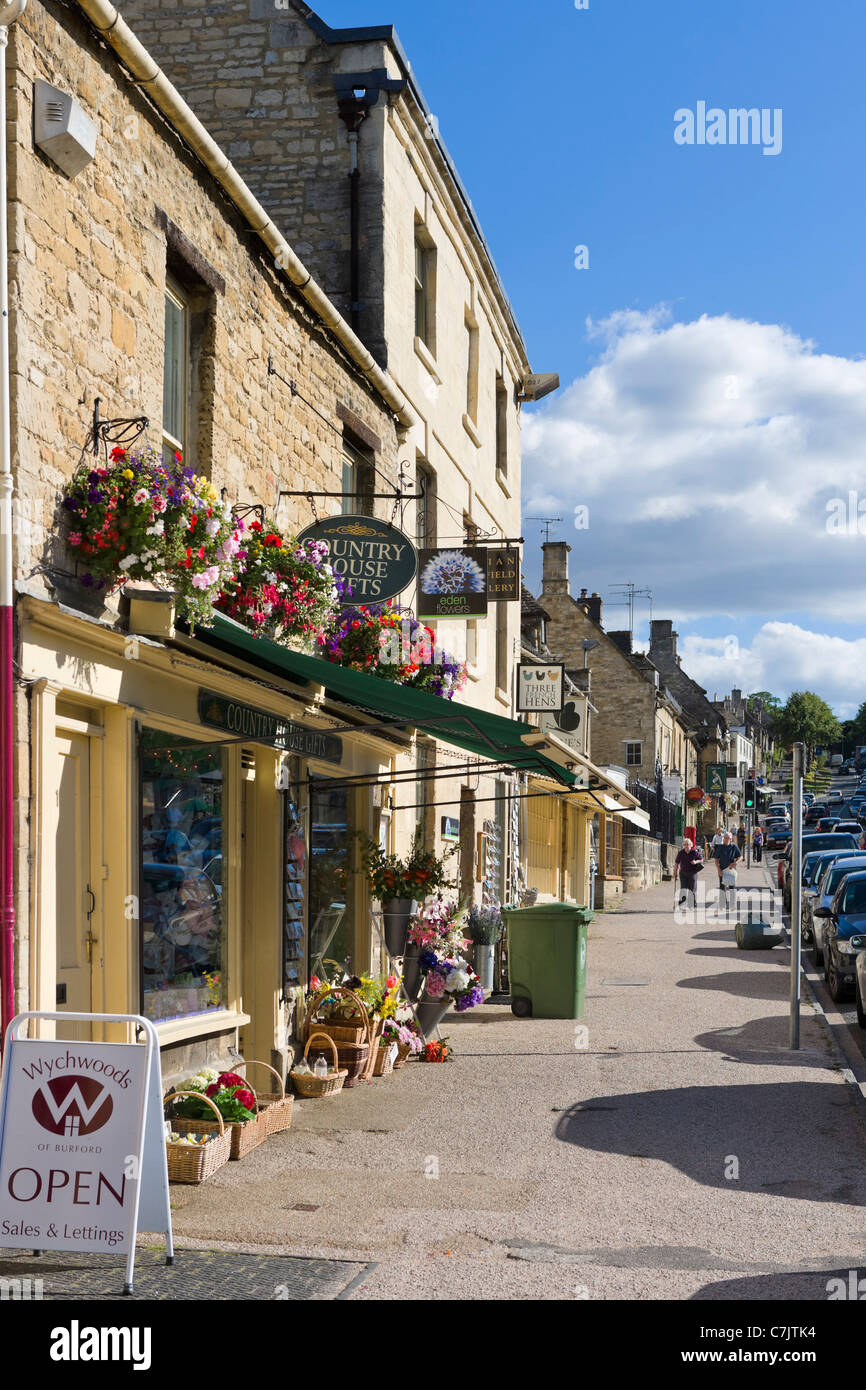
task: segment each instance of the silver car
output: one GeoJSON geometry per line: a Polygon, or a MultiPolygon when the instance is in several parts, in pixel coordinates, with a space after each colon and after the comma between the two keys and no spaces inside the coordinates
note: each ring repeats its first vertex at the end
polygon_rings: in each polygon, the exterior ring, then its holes
{"type": "Polygon", "coordinates": [[[827,867],[818,889],[818,893],[811,899],[812,959],[815,966],[820,968],[823,964],[824,948],[822,919],[816,915],[819,908],[829,909],[836,892],[847,873],[863,868],[866,863],[866,850],[837,858],[827,867]]]}

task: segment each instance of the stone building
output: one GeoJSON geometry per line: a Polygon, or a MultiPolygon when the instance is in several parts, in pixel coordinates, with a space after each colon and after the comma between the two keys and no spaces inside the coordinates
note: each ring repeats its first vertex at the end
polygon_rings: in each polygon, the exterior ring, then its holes
{"type": "Polygon", "coordinates": [[[754,768],[757,776],[767,777],[771,770],[775,744],[771,715],[760,700],[748,699],[740,689],[735,688],[720,700],[715,698],[711,702],[723,717],[729,730],[738,734],[743,741],[751,745],[751,757],[748,761],[748,768],[754,768]]]}
{"type": "MultiPolygon", "coordinates": [[[[400,454],[416,501],[405,507],[405,526],[424,548],[454,547],[470,541],[520,536],[520,396],[530,367],[524,342],[473,207],[395,30],[389,24],[332,29],[301,0],[249,0],[221,11],[207,6],[168,11],[155,0],[129,0],[124,13],[339,309],[412,407],[416,423],[405,433],[400,454]]],[[[418,755],[429,782],[419,787],[418,804],[436,787],[425,822],[440,848],[443,821],[461,820],[461,889],[470,896],[503,901],[513,890],[519,853],[509,801],[516,787],[511,775],[485,776],[422,740],[418,755]],[[499,865],[496,882],[468,862],[477,847],[483,860],[499,865]]],[[[490,603],[486,618],[434,623],[442,648],[467,660],[469,679],[462,702],[506,717],[513,711],[513,671],[519,643],[519,602],[490,603]]],[[[345,492],[373,487],[362,461],[349,454],[344,471],[345,492]]],[[[396,817],[401,842],[413,827],[409,814],[396,817]]]]}
{"type": "MultiPolygon", "coordinates": [[[[154,70],[120,21],[105,42],[88,18],[100,8],[62,5],[31,3],[10,34],[8,111],[11,341],[17,659],[15,1004],[19,1008],[146,1013],[158,1023],[167,1075],[240,1044],[253,1056],[285,1063],[295,997],[303,984],[304,946],[287,891],[287,841],[310,832],[294,822],[278,776],[285,755],[272,743],[225,736],[256,720],[292,719],[310,754],[290,759],[292,779],[331,773],[380,775],[407,740],[360,731],[369,718],[273,661],[267,642],[258,656],[236,644],[232,623],[215,632],[174,629],[164,603],[144,605],[158,620],[137,629],[129,605],[89,597],[57,510],[63,486],[78,468],[97,468],[124,427],[103,436],[93,422],[147,417],[140,441],[183,453],[232,503],[257,505],[292,529],[310,519],[305,503],[280,492],[333,487],[341,475],[346,442],[362,444],[384,478],[397,481],[399,435],[415,418],[396,386],[344,323],[169,84],[148,82],[154,70]],[[34,141],[34,103],[70,95],[95,129],[95,152],[71,175],[34,141]],[[204,827],[196,860],[186,850],[169,865],[156,863],[161,799],[170,779],[174,841],[190,843],[188,819],[204,827]],[[174,368],[180,385],[169,417],[165,384],[174,368]],[[296,384],[296,392],[267,372],[270,356],[296,384]],[[324,732],[350,723],[359,730],[329,743],[324,732]],[[96,427],[96,454],[81,451],[96,427]]],[[[368,961],[373,944],[360,886],[351,914],[350,951],[368,961]]],[[[370,792],[355,802],[356,822],[373,831],[377,813],[370,792]]]]}

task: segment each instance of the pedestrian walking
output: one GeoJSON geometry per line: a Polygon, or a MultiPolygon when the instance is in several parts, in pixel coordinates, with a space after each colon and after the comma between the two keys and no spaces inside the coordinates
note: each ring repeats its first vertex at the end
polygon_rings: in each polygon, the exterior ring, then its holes
{"type": "Polygon", "coordinates": [[[712,840],[710,850],[710,857],[715,858],[716,852],[722,845],[724,841],[724,832],[720,826],[716,832],[712,840]]]}
{"type": "Polygon", "coordinates": [[[746,827],[742,819],[737,831],[736,838],[738,847],[742,856],[746,843],[746,827]]]}
{"type": "Polygon", "coordinates": [[[687,907],[693,907],[697,876],[705,867],[701,851],[686,837],[675,861],[675,875],[679,873],[679,890],[675,890],[675,908],[683,904],[687,907]]]}
{"type": "Polygon", "coordinates": [[[720,896],[720,902],[723,896],[726,913],[730,911],[730,892],[735,891],[737,882],[737,871],[736,866],[742,855],[729,832],[725,832],[722,845],[714,851],[714,858],[719,876],[720,896]]]}
{"type": "Polygon", "coordinates": [[[758,826],[754,831],[752,840],[755,862],[760,864],[762,860],[762,854],[764,839],[764,831],[758,826]]]}

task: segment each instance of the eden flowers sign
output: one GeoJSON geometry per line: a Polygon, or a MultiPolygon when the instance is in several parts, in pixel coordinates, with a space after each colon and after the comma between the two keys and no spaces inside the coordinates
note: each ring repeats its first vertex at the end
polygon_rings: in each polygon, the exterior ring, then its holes
{"type": "Polygon", "coordinates": [[[306,529],[297,538],[298,543],[315,540],[327,542],[329,549],[329,560],[335,574],[351,586],[351,593],[343,596],[342,603],[351,606],[382,603],[398,595],[412,583],[416,573],[417,557],[415,549],[408,537],[391,525],[375,518],[359,515],[342,515],[317,522],[306,529]]]}
{"type": "Polygon", "coordinates": [[[472,619],[486,616],[488,603],[488,555],[484,548],[422,550],[419,554],[419,575],[417,611],[419,617],[472,619]]]}

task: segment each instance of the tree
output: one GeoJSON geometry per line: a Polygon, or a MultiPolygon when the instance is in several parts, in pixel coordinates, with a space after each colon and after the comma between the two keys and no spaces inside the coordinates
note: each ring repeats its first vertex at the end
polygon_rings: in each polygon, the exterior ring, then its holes
{"type": "Polygon", "coordinates": [[[792,692],[776,719],[776,735],[778,740],[787,745],[802,741],[810,754],[816,746],[831,744],[839,739],[841,730],[839,722],[827,704],[817,695],[810,691],[792,692]]]}
{"type": "Polygon", "coordinates": [[[752,707],[754,703],[760,702],[768,714],[772,716],[781,711],[782,707],[782,702],[780,698],[768,691],[759,691],[747,696],[747,706],[752,707]]]}
{"type": "Polygon", "coordinates": [[[866,744],[866,701],[859,708],[853,719],[844,722],[842,728],[846,746],[852,746],[866,744]]]}

